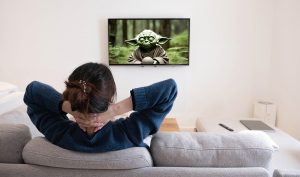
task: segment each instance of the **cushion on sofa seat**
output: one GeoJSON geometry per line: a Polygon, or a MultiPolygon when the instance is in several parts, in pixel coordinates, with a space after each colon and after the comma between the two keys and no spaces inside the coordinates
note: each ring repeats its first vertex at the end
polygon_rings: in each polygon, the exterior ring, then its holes
{"type": "Polygon", "coordinates": [[[135,147],[122,150],[102,153],[84,153],[72,151],[65,149],[59,147],[51,143],[42,137],[36,137],[29,142],[25,147],[23,151],[23,158],[26,164],[33,164],[54,167],[68,168],[85,169],[133,169],[138,168],[149,167],[153,165],[152,159],[149,152],[146,148],[140,147],[135,147]]]}
{"type": "Polygon", "coordinates": [[[22,155],[22,151],[25,145],[31,138],[31,134],[29,129],[26,125],[20,124],[0,124],[0,163],[23,163],[22,155]]]}
{"type": "Polygon", "coordinates": [[[249,133],[250,134],[230,133],[217,133],[207,132],[203,133],[195,132],[184,132],[172,133],[164,132],[162,133],[158,133],[153,136],[151,143],[151,152],[155,167],[156,166],[166,166],[199,167],[262,167],[267,168],[271,159],[273,151],[274,151],[272,145],[262,137],[249,133]]]}

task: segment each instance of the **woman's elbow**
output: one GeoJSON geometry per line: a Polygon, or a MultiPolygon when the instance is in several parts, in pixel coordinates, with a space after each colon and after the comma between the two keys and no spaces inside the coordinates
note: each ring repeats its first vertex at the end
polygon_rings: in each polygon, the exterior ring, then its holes
{"type": "Polygon", "coordinates": [[[37,84],[39,84],[39,82],[37,81],[32,81],[32,82],[28,84],[25,90],[25,93],[23,98],[24,104],[25,102],[28,106],[28,103],[30,103],[32,99],[32,91],[37,84]]]}

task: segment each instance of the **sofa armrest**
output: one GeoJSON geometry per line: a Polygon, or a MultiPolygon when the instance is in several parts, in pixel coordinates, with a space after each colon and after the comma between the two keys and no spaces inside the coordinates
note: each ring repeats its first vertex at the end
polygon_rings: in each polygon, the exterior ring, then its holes
{"type": "Polygon", "coordinates": [[[273,177],[299,177],[300,175],[300,170],[287,170],[275,169],[273,175],[273,177]]]}
{"type": "Polygon", "coordinates": [[[22,154],[23,149],[25,145],[31,138],[31,134],[29,129],[26,125],[20,124],[0,124],[0,163],[23,163],[22,154]]]}
{"type": "Polygon", "coordinates": [[[166,166],[189,167],[259,167],[268,168],[274,150],[271,144],[262,136],[258,136],[257,134],[227,133],[214,133],[210,132],[200,133],[183,132],[173,133],[162,133],[162,132],[154,135],[151,142],[151,152],[155,167],[156,166],[166,166]]]}

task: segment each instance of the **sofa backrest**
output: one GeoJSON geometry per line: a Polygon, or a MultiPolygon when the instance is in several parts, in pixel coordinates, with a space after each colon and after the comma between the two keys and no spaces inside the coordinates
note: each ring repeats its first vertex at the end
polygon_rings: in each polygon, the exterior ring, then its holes
{"type": "Polygon", "coordinates": [[[31,139],[31,134],[29,129],[26,125],[20,124],[0,124],[0,163],[23,163],[22,155],[22,151],[27,142],[31,139]]]}
{"type": "Polygon", "coordinates": [[[268,168],[274,149],[267,139],[267,137],[262,136],[258,136],[258,134],[232,133],[222,133],[184,132],[173,133],[169,132],[162,132],[154,135],[151,142],[151,152],[155,167],[156,166],[164,166],[187,167],[259,167],[268,168]]]}
{"type": "Polygon", "coordinates": [[[43,137],[36,137],[26,144],[23,151],[23,158],[25,163],[29,164],[40,165],[44,166],[65,168],[86,169],[131,169],[149,167],[153,166],[152,158],[149,152],[146,148],[142,147],[135,147],[122,150],[102,153],[86,153],[71,151],[57,146],[53,144],[48,141],[43,137]]]}

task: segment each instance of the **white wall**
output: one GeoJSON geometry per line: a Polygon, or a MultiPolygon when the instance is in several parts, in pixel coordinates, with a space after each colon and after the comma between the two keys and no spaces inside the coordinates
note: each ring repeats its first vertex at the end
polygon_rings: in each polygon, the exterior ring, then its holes
{"type": "Polygon", "coordinates": [[[275,3],[274,26],[273,41],[272,71],[272,97],[278,106],[278,111],[277,122],[278,126],[300,140],[300,131],[299,127],[300,123],[300,77],[300,28],[300,1],[296,0],[276,0],[275,3]]]}
{"type": "Polygon", "coordinates": [[[181,126],[194,126],[197,117],[218,118],[237,118],[248,117],[252,115],[253,104],[254,100],[269,98],[268,89],[272,45],[273,8],[271,0],[191,0],[187,1],[175,0],[154,1],[149,2],[144,0],[117,0],[113,1],[79,0],[0,0],[0,80],[11,82],[24,89],[27,83],[33,80],[39,80],[50,84],[62,92],[64,87],[63,82],[74,68],[83,63],[90,61],[107,63],[107,18],[118,17],[191,17],[190,66],[166,67],[126,67],[114,66],[112,69],[117,82],[119,100],[129,95],[128,91],[132,88],[170,77],[174,78],[178,81],[179,95],[173,109],[169,116],[177,117],[181,126]]]}

